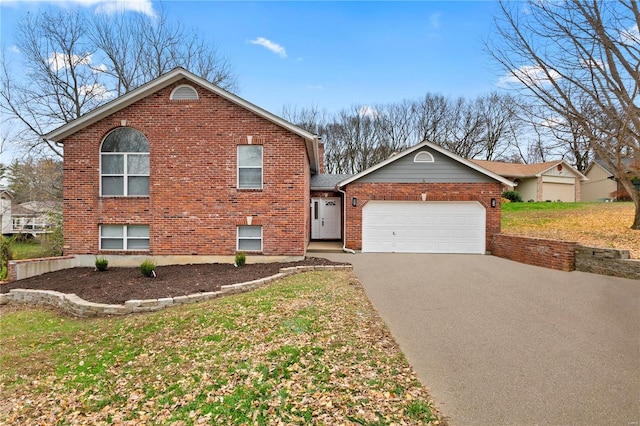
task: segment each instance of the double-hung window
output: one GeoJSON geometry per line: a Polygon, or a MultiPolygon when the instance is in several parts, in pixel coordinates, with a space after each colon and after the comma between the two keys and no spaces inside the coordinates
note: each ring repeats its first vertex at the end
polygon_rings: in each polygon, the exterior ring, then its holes
{"type": "Polygon", "coordinates": [[[238,174],[238,189],[262,189],[263,183],[263,145],[239,145],[237,152],[238,174]]]}
{"type": "Polygon", "coordinates": [[[237,226],[237,249],[240,251],[262,251],[262,226],[237,226]]]}
{"type": "Polygon", "coordinates": [[[149,196],[149,176],[150,172],[149,155],[149,143],[145,136],[140,132],[132,128],[124,127],[116,129],[107,135],[102,144],[101,151],[101,196],[149,196]]]}
{"type": "Polygon", "coordinates": [[[100,250],[149,250],[149,225],[100,225],[100,250]]]}

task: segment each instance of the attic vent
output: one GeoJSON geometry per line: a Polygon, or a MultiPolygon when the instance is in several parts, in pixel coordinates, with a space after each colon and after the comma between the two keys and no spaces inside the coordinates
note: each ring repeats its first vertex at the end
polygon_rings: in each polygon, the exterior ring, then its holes
{"type": "Polygon", "coordinates": [[[191,86],[187,85],[182,85],[177,87],[172,91],[170,96],[170,100],[177,101],[181,101],[188,100],[193,101],[199,99],[197,91],[191,86]]]}
{"type": "Polygon", "coordinates": [[[420,151],[415,155],[414,160],[415,163],[425,163],[429,162],[430,163],[434,162],[434,158],[432,154],[426,151],[420,151]]]}

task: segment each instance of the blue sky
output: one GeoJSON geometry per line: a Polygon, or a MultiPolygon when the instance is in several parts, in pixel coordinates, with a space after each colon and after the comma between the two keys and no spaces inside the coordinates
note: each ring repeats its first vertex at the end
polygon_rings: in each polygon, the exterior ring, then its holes
{"type": "MultiPolygon", "coordinates": [[[[474,97],[496,89],[500,77],[483,50],[483,41],[490,35],[496,3],[488,1],[447,1],[374,2],[360,1],[313,2],[303,1],[280,2],[266,1],[171,1],[163,3],[170,15],[178,16],[189,26],[201,31],[207,39],[214,41],[221,53],[228,57],[238,78],[240,96],[276,114],[280,114],[284,105],[292,107],[315,107],[332,112],[355,105],[373,105],[418,98],[429,92],[455,97],[462,96],[474,97]]],[[[27,12],[46,7],[66,7],[80,5],[90,13],[105,9],[112,3],[99,0],[79,0],[38,2],[30,1],[0,0],[2,46],[11,61],[19,61],[18,54],[11,51],[15,22],[27,12]]],[[[146,0],[119,2],[120,7],[152,15],[160,4],[146,0]]]]}

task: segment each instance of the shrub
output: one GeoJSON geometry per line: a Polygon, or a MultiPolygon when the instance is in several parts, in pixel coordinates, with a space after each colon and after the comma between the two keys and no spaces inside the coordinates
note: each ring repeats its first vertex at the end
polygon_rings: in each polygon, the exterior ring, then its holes
{"type": "Polygon", "coordinates": [[[102,257],[96,257],[95,262],[95,264],[96,270],[100,271],[104,271],[107,269],[108,265],[108,261],[106,258],[102,257]]]}
{"type": "Polygon", "coordinates": [[[243,252],[237,252],[235,256],[235,266],[240,267],[244,266],[246,263],[246,254],[243,252]]]}
{"type": "Polygon", "coordinates": [[[508,190],[510,191],[505,191],[502,193],[502,197],[507,199],[511,201],[512,202],[521,202],[523,201],[518,191],[512,190],[508,190]]]}
{"type": "Polygon", "coordinates": [[[147,259],[141,264],[140,269],[142,274],[147,277],[156,277],[155,268],[156,266],[154,261],[150,259],[147,259]]]}
{"type": "Polygon", "coordinates": [[[61,213],[49,213],[49,217],[52,224],[51,232],[47,234],[42,235],[40,240],[42,249],[41,256],[44,257],[54,257],[63,255],[63,247],[64,243],[63,234],[63,218],[61,213]]]}
{"type": "Polygon", "coordinates": [[[5,237],[1,237],[0,246],[0,280],[4,280],[7,276],[8,272],[8,264],[9,260],[12,260],[11,249],[11,239],[5,237]]]}

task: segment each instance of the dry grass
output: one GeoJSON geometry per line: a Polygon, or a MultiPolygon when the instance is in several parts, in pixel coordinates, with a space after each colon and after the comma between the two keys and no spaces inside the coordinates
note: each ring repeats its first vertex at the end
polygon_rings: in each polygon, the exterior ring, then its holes
{"type": "Polygon", "coordinates": [[[502,233],[577,242],[584,245],[598,247],[624,249],[629,250],[632,258],[640,260],[640,230],[632,230],[629,226],[633,223],[634,207],[633,203],[507,203],[503,205],[502,220],[502,233]]]}

